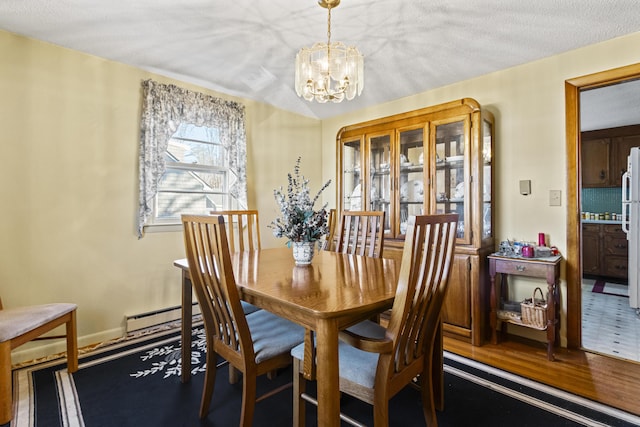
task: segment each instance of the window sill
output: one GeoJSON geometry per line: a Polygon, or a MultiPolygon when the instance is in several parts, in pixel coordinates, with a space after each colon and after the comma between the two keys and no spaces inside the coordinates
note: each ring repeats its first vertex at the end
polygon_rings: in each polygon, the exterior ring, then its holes
{"type": "Polygon", "coordinates": [[[183,231],[183,227],[181,223],[173,223],[169,224],[150,224],[144,226],[144,232],[147,233],[172,232],[179,232],[183,231]]]}

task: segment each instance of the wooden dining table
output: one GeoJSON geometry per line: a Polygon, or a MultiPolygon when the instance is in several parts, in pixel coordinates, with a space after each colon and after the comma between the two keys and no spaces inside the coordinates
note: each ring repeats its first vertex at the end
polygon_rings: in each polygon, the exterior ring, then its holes
{"type": "MultiPolygon", "coordinates": [[[[327,426],[340,426],[338,348],[338,331],[390,308],[393,302],[400,266],[390,259],[375,258],[324,251],[318,251],[309,266],[296,266],[290,248],[274,248],[255,251],[238,252],[231,255],[235,278],[241,299],[314,331],[316,336],[318,425],[327,426]]],[[[174,265],[182,269],[182,382],[190,380],[192,310],[193,303],[189,267],[186,259],[174,261],[174,265]]]]}

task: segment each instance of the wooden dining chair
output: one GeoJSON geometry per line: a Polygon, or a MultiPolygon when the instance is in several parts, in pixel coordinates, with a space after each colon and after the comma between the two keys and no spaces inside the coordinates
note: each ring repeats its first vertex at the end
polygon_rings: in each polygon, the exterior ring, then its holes
{"type": "Polygon", "coordinates": [[[67,369],[70,374],[78,370],[78,358],[76,313],[77,305],[70,303],[55,303],[3,309],[1,298],[0,300],[0,425],[7,423],[12,419],[12,396],[11,351],[17,347],[30,341],[40,339],[47,339],[66,338],[67,355],[67,369]],[[61,325],[66,325],[66,336],[41,336],[61,325]]]}
{"type": "MultiPolygon", "coordinates": [[[[210,214],[216,216],[224,216],[227,232],[230,253],[247,251],[260,250],[261,246],[259,227],[259,216],[257,210],[221,210],[219,211],[211,211],[210,214]]],[[[243,311],[247,314],[257,311],[259,308],[242,300],[243,311]]],[[[231,383],[234,383],[236,376],[232,374],[233,369],[231,367],[230,374],[231,383]]]]}
{"type": "MultiPolygon", "coordinates": [[[[261,246],[259,226],[259,215],[257,210],[216,210],[209,213],[212,215],[222,215],[225,219],[227,234],[227,239],[231,253],[247,251],[260,250],[261,246]]],[[[229,363],[229,383],[234,384],[238,382],[239,378],[238,371],[229,363]]],[[[259,308],[245,301],[241,301],[243,312],[247,315],[259,310],[259,308]]]]}
{"type": "MultiPolygon", "coordinates": [[[[325,250],[329,250],[335,252],[382,258],[383,252],[383,237],[384,211],[344,211],[338,221],[335,209],[331,209],[329,217],[329,235],[324,245],[325,250]]],[[[315,352],[311,352],[304,360],[304,371],[309,379],[315,379],[315,352]]],[[[304,343],[308,345],[316,340],[314,331],[306,329],[304,343]]],[[[379,321],[380,316],[376,315],[372,320],[379,321]]]]}
{"type": "Polygon", "coordinates": [[[205,330],[207,351],[204,386],[199,415],[202,419],[207,415],[213,394],[216,372],[216,363],[218,355],[226,359],[230,365],[243,373],[243,393],[240,426],[251,426],[256,402],[256,377],[286,366],[291,363],[290,349],[303,341],[304,328],[262,309],[246,316],[241,305],[232,267],[224,216],[205,216],[183,215],[184,241],[193,286],[201,309],[205,330]]]}
{"type": "Polygon", "coordinates": [[[209,213],[216,216],[220,215],[224,216],[227,230],[228,241],[231,253],[240,252],[247,250],[252,251],[261,249],[260,233],[259,226],[259,215],[257,210],[216,210],[209,213]]]}
{"type": "Polygon", "coordinates": [[[352,254],[373,257],[382,257],[384,240],[383,240],[385,211],[344,211],[341,216],[338,228],[336,232],[335,252],[352,254]]]}
{"type": "Polygon", "coordinates": [[[322,250],[335,251],[335,234],[337,223],[339,222],[337,219],[337,213],[336,209],[330,209],[327,220],[327,227],[329,231],[327,235],[324,237],[324,241],[322,243],[322,250]]]}
{"type": "MultiPolygon", "coordinates": [[[[447,288],[455,246],[457,222],[457,214],[410,217],[408,226],[395,298],[389,323],[386,328],[374,322],[364,321],[340,333],[339,356],[340,390],[374,406],[374,427],[389,426],[389,400],[415,378],[419,378],[426,426],[437,426],[434,397],[434,387],[440,382],[433,379],[434,351],[436,337],[440,337],[440,315],[447,288]]],[[[305,350],[305,344],[293,348],[292,353],[294,359],[294,425],[304,426],[306,394],[302,363],[305,350]]]]}

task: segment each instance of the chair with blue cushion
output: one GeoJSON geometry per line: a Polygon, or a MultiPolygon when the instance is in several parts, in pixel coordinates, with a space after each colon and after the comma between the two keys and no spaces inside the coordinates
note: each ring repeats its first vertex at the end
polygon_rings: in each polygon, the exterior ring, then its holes
{"type": "MultiPolygon", "coordinates": [[[[227,235],[227,240],[229,247],[231,253],[238,252],[260,250],[261,246],[259,223],[259,214],[257,210],[215,210],[210,212],[210,214],[216,216],[222,215],[225,219],[227,235]]],[[[259,310],[259,308],[245,301],[241,301],[243,311],[247,315],[259,310]]],[[[232,365],[229,365],[229,384],[235,384],[239,380],[238,373],[232,365]]]]}
{"type": "Polygon", "coordinates": [[[209,213],[215,216],[224,215],[227,232],[227,239],[231,253],[237,252],[258,250],[261,249],[259,222],[259,215],[257,210],[216,210],[209,213]]]}
{"type": "MultiPolygon", "coordinates": [[[[215,216],[224,215],[227,232],[227,239],[231,253],[237,252],[260,250],[261,244],[259,226],[259,215],[257,210],[220,210],[216,211],[211,211],[210,214],[215,216]]],[[[243,311],[248,314],[260,309],[242,300],[243,311]]]]}
{"type": "Polygon", "coordinates": [[[3,309],[2,302],[0,298],[0,424],[8,423],[12,418],[12,389],[11,366],[11,351],[15,348],[32,340],[43,339],[66,338],[67,355],[67,369],[70,374],[78,370],[78,357],[76,315],[77,304],[69,303],[56,303],[18,307],[3,309]],[[64,324],[66,328],[66,335],[60,336],[42,336],[46,333],[64,324]]]}
{"type": "Polygon", "coordinates": [[[384,241],[383,237],[384,231],[385,211],[344,211],[341,216],[335,238],[336,239],[334,251],[336,252],[373,257],[382,257],[384,241]]]}
{"type": "Polygon", "coordinates": [[[337,219],[337,213],[336,209],[330,209],[328,214],[327,221],[328,234],[324,236],[321,245],[321,249],[329,251],[335,251],[335,230],[338,222],[337,219]]]}
{"type": "MultiPolygon", "coordinates": [[[[420,382],[423,410],[427,426],[438,426],[435,412],[434,391],[440,377],[433,379],[433,366],[442,360],[441,345],[436,345],[436,340],[441,340],[440,330],[441,326],[440,317],[454,254],[457,223],[457,214],[410,217],[408,225],[396,293],[389,323],[386,328],[372,321],[364,321],[340,333],[339,360],[340,390],[372,405],[375,427],[389,426],[389,400],[418,376],[420,382]],[[436,354],[434,363],[434,348],[439,349],[440,354],[436,354]]],[[[304,426],[305,410],[305,399],[310,400],[306,394],[302,363],[308,342],[293,348],[294,366],[294,425],[304,426]]]]}
{"type": "Polygon", "coordinates": [[[291,361],[290,350],[303,341],[305,329],[265,310],[260,310],[246,316],[243,311],[233,272],[224,218],[223,216],[205,216],[183,215],[184,239],[192,283],[200,306],[205,328],[207,349],[204,387],[199,414],[202,419],[207,415],[214,390],[217,355],[221,356],[243,374],[243,387],[242,408],[240,426],[251,426],[256,399],[256,377],[289,365],[291,361]]]}

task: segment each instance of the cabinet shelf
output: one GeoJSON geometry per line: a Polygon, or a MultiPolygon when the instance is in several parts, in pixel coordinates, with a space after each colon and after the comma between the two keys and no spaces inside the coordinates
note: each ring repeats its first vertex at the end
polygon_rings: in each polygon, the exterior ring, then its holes
{"type": "Polygon", "coordinates": [[[522,321],[520,312],[505,310],[499,310],[496,314],[498,320],[508,323],[543,331],[547,329],[547,326],[541,328],[528,324],[526,324],[522,321]]]}

